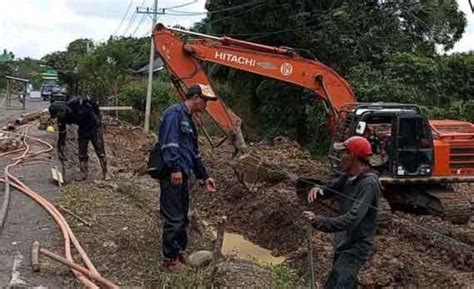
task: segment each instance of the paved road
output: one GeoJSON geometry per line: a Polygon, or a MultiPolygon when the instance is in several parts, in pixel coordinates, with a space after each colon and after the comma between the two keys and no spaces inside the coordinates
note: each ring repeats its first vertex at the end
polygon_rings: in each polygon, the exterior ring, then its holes
{"type": "MultiPolygon", "coordinates": [[[[46,212],[30,199],[17,191],[12,191],[11,200],[5,227],[0,237],[0,288],[11,286],[21,286],[34,287],[45,286],[49,288],[67,288],[71,281],[71,274],[66,270],[50,269],[40,273],[33,273],[30,266],[30,257],[31,245],[34,240],[38,240],[46,247],[51,248],[57,252],[55,247],[61,240],[60,232],[53,221],[46,212]]],[[[59,197],[59,188],[50,182],[50,164],[37,164],[17,168],[12,172],[29,186],[52,202],[59,197]]],[[[25,112],[31,112],[47,108],[49,103],[35,96],[39,96],[39,92],[33,92],[31,98],[27,98],[26,109],[7,109],[2,105],[0,109],[0,127],[4,126],[8,121],[15,119],[25,112]]],[[[45,132],[32,127],[30,135],[39,137],[51,143],[55,142],[56,135],[45,132]]],[[[4,186],[0,184],[0,204],[3,203],[4,186]]],[[[7,160],[0,158],[0,168],[2,173],[7,160]]],[[[40,147],[33,147],[34,151],[40,147]]],[[[0,100],[0,105],[4,101],[0,100]]]]}

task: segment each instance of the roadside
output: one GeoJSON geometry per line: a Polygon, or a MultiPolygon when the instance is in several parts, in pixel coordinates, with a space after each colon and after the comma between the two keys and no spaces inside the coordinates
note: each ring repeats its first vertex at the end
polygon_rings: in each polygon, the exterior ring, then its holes
{"type": "MultiPolygon", "coordinates": [[[[100,180],[99,163],[90,148],[90,177],[87,182],[72,182],[78,172],[76,140],[72,127],[67,139],[67,177],[71,182],[60,191],[50,181],[50,167],[37,165],[15,171],[21,178],[59,205],[71,211],[76,217],[69,214],[65,216],[72,229],[102,275],[122,286],[140,286],[147,288],[186,286],[191,287],[251,287],[298,288],[307,286],[308,270],[305,224],[299,217],[301,211],[308,209],[305,200],[296,194],[294,185],[288,178],[288,173],[303,177],[328,178],[328,166],[325,160],[314,159],[299,148],[298,144],[281,138],[273,143],[262,142],[250,145],[248,157],[237,163],[231,161],[232,149],[228,144],[211,151],[204,140],[201,144],[205,157],[218,184],[218,191],[210,195],[198,186],[194,186],[192,191],[194,213],[190,228],[190,252],[214,249],[213,231],[222,215],[228,216],[226,231],[236,233],[286,260],[282,265],[264,264],[257,254],[246,261],[238,254],[228,256],[201,269],[190,269],[183,274],[167,274],[159,271],[161,244],[161,222],[159,216],[159,188],[157,182],[144,173],[148,152],[154,141],[153,137],[127,123],[105,118],[105,140],[112,178],[109,182],[100,180]]],[[[454,225],[435,217],[396,213],[388,227],[380,230],[377,236],[375,252],[371,261],[361,272],[360,281],[363,288],[397,287],[402,288],[468,288],[474,281],[474,253],[456,243],[435,235],[439,233],[469,245],[474,246],[474,228],[469,225],[454,225]],[[423,225],[428,231],[418,230],[417,224],[423,225]]],[[[72,280],[72,274],[62,265],[43,259],[41,263],[42,273],[33,275],[29,267],[28,254],[32,240],[37,239],[45,246],[57,251],[61,246],[61,236],[49,218],[27,199],[14,205],[8,220],[9,238],[1,244],[9,262],[5,267],[11,279],[11,268],[22,259],[17,252],[23,256],[23,260],[18,267],[19,277],[33,285],[41,285],[53,288],[81,288],[80,284],[72,280]]],[[[316,276],[320,283],[326,278],[331,266],[332,244],[330,235],[315,232],[311,241],[314,248],[316,276]]],[[[321,214],[334,215],[332,203],[314,203],[310,208],[321,214]]],[[[32,133],[54,143],[55,135],[32,130],[32,133]]],[[[463,193],[474,196],[472,186],[459,187],[463,193]]],[[[235,245],[243,247],[239,240],[235,245]]]]}
{"type": "MultiPolygon", "coordinates": [[[[46,247],[56,251],[55,245],[58,241],[60,234],[54,222],[44,210],[28,197],[17,191],[12,191],[10,204],[4,229],[0,237],[0,287],[17,285],[30,286],[46,286],[50,288],[65,288],[71,280],[68,270],[51,272],[45,271],[38,274],[32,272],[30,262],[31,245],[34,240],[38,240],[46,247]]],[[[50,181],[50,164],[38,163],[16,167],[12,172],[33,189],[49,200],[55,202],[59,194],[59,188],[50,181]]],[[[26,110],[18,109],[7,109],[1,107],[0,123],[2,127],[9,121],[13,121],[24,113],[34,112],[47,108],[49,102],[44,102],[40,99],[28,99],[26,105],[26,110]]],[[[55,142],[56,135],[37,130],[37,126],[33,125],[29,128],[29,136],[38,137],[51,143],[55,142]]],[[[7,158],[0,158],[0,167],[3,175],[3,169],[7,163],[7,158]]],[[[37,150],[43,148],[34,144],[31,150],[37,150]]],[[[3,198],[4,187],[2,183],[0,190],[3,198]]]]}

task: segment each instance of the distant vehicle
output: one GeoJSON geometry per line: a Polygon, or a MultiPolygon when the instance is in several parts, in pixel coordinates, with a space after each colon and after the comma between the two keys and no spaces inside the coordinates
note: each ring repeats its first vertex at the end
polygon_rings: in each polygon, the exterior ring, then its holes
{"type": "Polygon", "coordinates": [[[54,83],[46,83],[42,84],[40,92],[41,93],[41,97],[46,101],[46,100],[50,100],[51,94],[53,89],[59,87],[60,89],[60,86],[54,83]]]}
{"type": "Polygon", "coordinates": [[[68,101],[70,97],[68,93],[66,88],[59,86],[55,86],[51,91],[50,98],[49,98],[51,103],[58,101],[64,101],[62,102],[68,101]]]}

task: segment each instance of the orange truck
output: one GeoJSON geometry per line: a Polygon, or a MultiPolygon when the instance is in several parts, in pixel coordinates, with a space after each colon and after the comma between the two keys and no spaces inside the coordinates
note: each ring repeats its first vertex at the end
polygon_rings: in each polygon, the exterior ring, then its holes
{"type": "MultiPolygon", "coordinates": [[[[474,182],[474,125],[468,122],[449,120],[428,120],[417,105],[381,102],[373,103],[358,103],[350,84],[332,69],[318,61],[301,57],[290,48],[269,46],[225,37],[217,37],[164,26],[160,23],[154,28],[153,37],[156,51],[162,59],[171,77],[171,82],[183,98],[188,86],[197,83],[213,86],[202,63],[214,63],[278,80],[305,88],[313,93],[314,97],[324,104],[333,142],[342,140],[353,135],[363,135],[369,139],[374,150],[373,165],[380,175],[380,179],[385,188],[384,195],[392,207],[407,206],[422,208],[456,222],[466,222],[472,214],[472,205],[468,199],[451,188],[453,183],[474,182]]],[[[227,107],[223,101],[219,100],[208,104],[207,112],[227,135],[231,143],[238,149],[245,148],[245,143],[241,130],[241,119],[227,107]]],[[[340,159],[336,151],[330,150],[329,157],[332,168],[337,171],[340,159]]]]}

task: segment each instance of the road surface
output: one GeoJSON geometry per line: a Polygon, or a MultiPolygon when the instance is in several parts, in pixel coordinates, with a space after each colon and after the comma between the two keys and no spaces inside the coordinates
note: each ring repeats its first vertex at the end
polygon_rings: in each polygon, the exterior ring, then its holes
{"type": "MultiPolygon", "coordinates": [[[[34,240],[38,240],[44,246],[58,252],[56,246],[62,241],[60,232],[53,221],[46,212],[33,201],[18,191],[12,191],[10,205],[4,228],[0,235],[0,288],[14,287],[29,288],[41,288],[41,286],[49,288],[69,288],[71,283],[71,274],[66,270],[51,270],[39,273],[33,273],[31,269],[30,257],[31,245],[34,240]]],[[[59,196],[59,188],[51,182],[50,164],[39,163],[13,169],[13,173],[33,189],[49,200],[54,202],[59,196]]],[[[27,98],[26,109],[6,109],[2,100],[0,98],[0,128],[4,126],[7,122],[15,119],[24,113],[37,111],[47,108],[50,103],[41,99],[38,91],[34,91],[31,98],[27,98]]],[[[32,127],[29,134],[43,139],[51,143],[55,143],[56,135],[38,130],[32,127]]],[[[0,206],[3,202],[4,186],[0,183],[0,206]]],[[[0,157],[1,174],[8,160],[0,157]]]]}

